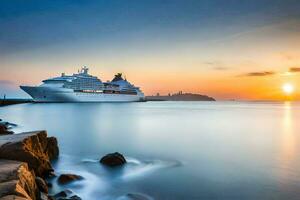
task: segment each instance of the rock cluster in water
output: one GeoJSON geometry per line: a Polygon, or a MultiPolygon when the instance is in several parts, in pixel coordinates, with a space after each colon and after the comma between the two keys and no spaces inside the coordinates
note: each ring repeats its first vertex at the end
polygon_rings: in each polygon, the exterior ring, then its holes
{"type": "Polygon", "coordinates": [[[114,152],[116,153],[111,153],[106,155],[100,159],[100,163],[101,163],[110,167],[113,167],[122,165],[126,163],[126,160],[123,155],[118,152],[114,152]]]}
{"type": "MultiPolygon", "coordinates": [[[[0,200],[78,200],[82,199],[70,190],[67,189],[54,195],[48,195],[49,189],[47,188],[52,186],[52,184],[47,182],[44,178],[55,176],[52,166],[50,161],[57,158],[59,154],[58,142],[55,137],[48,137],[46,131],[38,131],[15,134],[9,130],[14,124],[3,122],[0,118],[0,200]]],[[[123,165],[126,163],[126,158],[121,154],[117,152],[108,154],[100,159],[100,163],[107,166],[112,167],[123,165]]],[[[83,177],[75,174],[61,174],[57,179],[58,184],[66,184],[83,179],[83,177]]],[[[133,199],[145,199],[138,196],[129,194],[129,197],[133,199]]]]}

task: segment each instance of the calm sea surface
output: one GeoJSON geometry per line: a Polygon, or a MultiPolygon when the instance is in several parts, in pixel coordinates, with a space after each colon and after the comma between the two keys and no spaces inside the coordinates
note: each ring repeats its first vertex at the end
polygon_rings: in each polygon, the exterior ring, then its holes
{"type": "MultiPolygon", "coordinates": [[[[16,131],[26,131],[46,129],[49,135],[58,137],[60,149],[60,158],[54,165],[57,174],[69,172],[81,175],[86,179],[65,186],[86,200],[124,200],[136,195],[142,195],[146,199],[169,200],[226,199],[300,199],[300,104],[294,103],[205,102],[145,102],[143,103],[91,103],[37,104],[23,104],[4,107],[0,107],[0,118],[18,124],[16,131]],[[129,162],[126,166],[114,169],[103,167],[98,161],[102,156],[115,151],[123,153],[129,162]]],[[[57,192],[65,188],[54,183],[53,192],[57,192]]]]}

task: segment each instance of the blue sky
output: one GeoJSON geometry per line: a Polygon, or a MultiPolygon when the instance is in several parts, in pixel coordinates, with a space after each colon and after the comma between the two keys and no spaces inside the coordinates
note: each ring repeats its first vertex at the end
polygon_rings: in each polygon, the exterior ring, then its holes
{"type": "Polygon", "coordinates": [[[135,37],[149,39],[149,43],[153,40],[160,40],[164,41],[170,37],[175,41],[178,39],[183,39],[187,36],[202,35],[207,39],[210,37],[222,37],[223,34],[228,34],[247,30],[253,27],[261,26],[290,18],[299,18],[299,2],[288,0],[260,0],[256,1],[220,0],[146,0],[133,0],[127,1],[123,0],[77,1],[70,0],[48,1],[16,0],[2,0],[0,10],[0,22],[1,30],[0,37],[1,55],[4,55],[33,48],[39,48],[64,43],[69,44],[75,41],[84,43],[96,40],[102,43],[108,43],[113,46],[122,41],[127,41],[128,45],[132,42],[135,42],[135,37]]]}

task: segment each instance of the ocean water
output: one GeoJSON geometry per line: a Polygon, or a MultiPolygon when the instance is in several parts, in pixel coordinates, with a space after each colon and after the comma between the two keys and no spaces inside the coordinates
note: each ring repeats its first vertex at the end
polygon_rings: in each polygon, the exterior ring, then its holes
{"type": "Polygon", "coordinates": [[[68,172],[82,175],[84,179],[65,186],[58,185],[54,179],[52,193],[68,188],[85,200],[117,200],[140,199],[175,200],[224,199],[300,199],[300,104],[296,103],[248,102],[144,102],[142,103],[79,103],[23,104],[4,107],[0,107],[0,118],[18,124],[14,131],[26,131],[46,129],[49,135],[58,137],[60,152],[60,158],[53,164],[57,174],[68,172]],[[103,166],[98,161],[103,155],[117,151],[125,155],[128,162],[125,166],[111,169],[103,166]]]}

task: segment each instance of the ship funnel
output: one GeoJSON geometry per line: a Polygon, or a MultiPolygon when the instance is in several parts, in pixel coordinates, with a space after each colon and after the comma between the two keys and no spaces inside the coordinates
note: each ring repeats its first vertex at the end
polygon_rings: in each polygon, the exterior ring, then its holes
{"type": "Polygon", "coordinates": [[[85,74],[88,74],[88,69],[89,71],[88,67],[84,66],[83,68],[82,66],[81,73],[85,74]]]}

